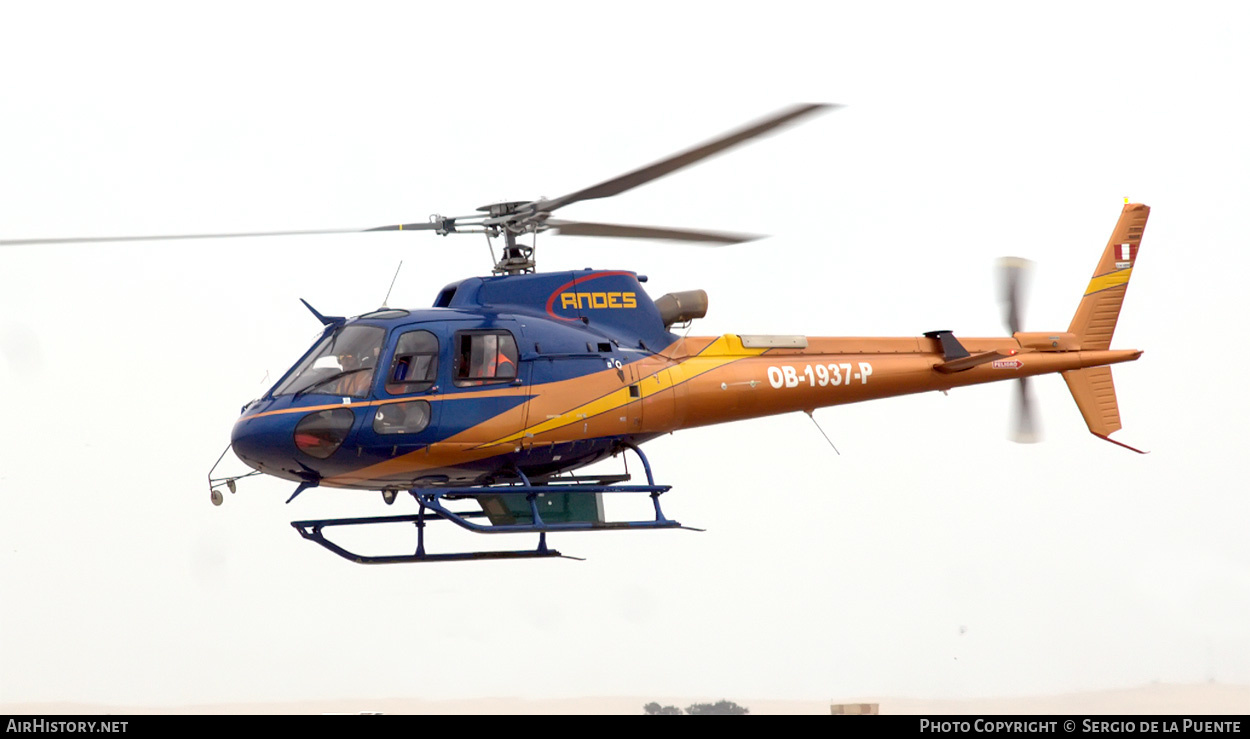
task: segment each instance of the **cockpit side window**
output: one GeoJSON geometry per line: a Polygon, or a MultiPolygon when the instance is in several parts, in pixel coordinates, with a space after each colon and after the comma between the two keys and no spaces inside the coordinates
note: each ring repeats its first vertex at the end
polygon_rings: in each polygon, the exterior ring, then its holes
{"type": "Polygon", "coordinates": [[[437,338],[429,331],[419,330],[403,333],[398,340],[387,378],[386,392],[393,395],[421,392],[428,390],[434,385],[437,376],[439,347],[437,338]]]}
{"type": "Polygon", "coordinates": [[[462,386],[511,381],[517,377],[517,365],[518,353],[516,343],[511,333],[504,331],[459,332],[456,337],[457,350],[455,372],[456,385],[462,386]]]}

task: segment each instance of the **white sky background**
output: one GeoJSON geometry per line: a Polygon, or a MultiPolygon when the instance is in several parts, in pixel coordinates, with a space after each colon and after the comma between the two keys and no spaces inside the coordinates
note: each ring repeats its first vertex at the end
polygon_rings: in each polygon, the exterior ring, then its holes
{"type": "MultiPolygon", "coordinates": [[[[1044,13],[996,4],[791,4],[477,4],[473,6],[213,3],[194,10],[157,4],[6,3],[0,10],[0,238],[364,227],[464,213],[490,201],[562,195],[671,154],[794,102],[827,101],[849,106],[614,199],[570,206],[562,218],[772,233],[766,241],[722,249],[553,237],[540,240],[541,268],[628,268],[650,276],[649,293],[706,288],[712,308],[691,334],[913,335],[946,327],[963,336],[1002,335],[992,265],[1005,253],[1037,260],[1024,327],[1064,330],[1127,196],[1154,208],[1113,346],[1146,350],[1140,362],[1114,368],[1127,442],[1153,451],[1145,458],[1092,438],[1059,377],[1033,381],[1048,440],[1023,447],[1004,440],[1014,388],[1005,384],[822,410],[816,415],[843,454],[837,457],[802,414],[673,434],[647,446],[670,516],[708,531],[553,536],[554,547],[589,560],[355,566],[299,538],[289,520],[416,511],[410,499],[384,509],[377,494],[311,490],[288,506],[289,482],[247,479],[221,509],[210,506],[206,478],[240,409],[297,360],[321,328],[296,299],[334,315],[375,309],[403,258],[390,305],[426,307],[443,284],[490,269],[481,237],[387,234],[0,249],[0,386],[8,391],[0,425],[0,702],[53,699],[148,704],[313,698],[644,695],[728,698],[974,697],[1128,687],[1152,681],[1250,683],[1250,508],[1242,476],[1247,251],[1247,11],[1242,3],[1049,5],[1044,13]]],[[[531,545],[451,536],[433,547],[531,545]]]]}

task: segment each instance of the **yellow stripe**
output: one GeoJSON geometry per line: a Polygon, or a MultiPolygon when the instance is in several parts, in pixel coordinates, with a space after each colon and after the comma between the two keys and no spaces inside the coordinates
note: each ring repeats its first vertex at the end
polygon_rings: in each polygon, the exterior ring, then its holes
{"type": "MultiPolygon", "coordinates": [[[[521,431],[481,445],[480,448],[504,444],[531,435],[537,435],[557,428],[564,427],[642,400],[672,387],[672,373],[664,371],[671,366],[658,368],[655,373],[637,381],[642,397],[631,398],[627,386],[521,431]],[[654,378],[659,382],[645,384],[641,381],[654,378]]],[[[697,366],[698,370],[682,375],[682,383],[739,359],[763,354],[766,349],[745,349],[736,335],[726,335],[717,339],[695,357],[682,361],[677,365],[684,369],[691,365],[697,366]]]]}
{"type": "Polygon", "coordinates": [[[1090,282],[1085,295],[1088,295],[1109,288],[1128,283],[1132,272],[1132,268],[1125,269],[1095,277],[1090,282]]]}
{"type": "Polygon", "coordinates": [[[516,440],[523,437],[527,434],[537,434],[584,420],[623,406],[630,401],[628,387],[626,387],[566,412],[558,416],[493,442],[483,444],[478,448],[494,446],[516,440]]]}

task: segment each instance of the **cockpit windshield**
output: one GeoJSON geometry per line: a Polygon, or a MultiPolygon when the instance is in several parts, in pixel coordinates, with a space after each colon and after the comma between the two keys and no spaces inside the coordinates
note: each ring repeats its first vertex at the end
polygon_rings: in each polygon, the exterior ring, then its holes
{"type": "Polygon", "coordinates": [[[356,324],[343,327],[321,340],[314,349],[274,392],[275,396],[292,394],[299,395],[314,393],[360,398],[368,397],[374,376],[374,372],[382,347],[385,331],[380,327],[356,324]]]}

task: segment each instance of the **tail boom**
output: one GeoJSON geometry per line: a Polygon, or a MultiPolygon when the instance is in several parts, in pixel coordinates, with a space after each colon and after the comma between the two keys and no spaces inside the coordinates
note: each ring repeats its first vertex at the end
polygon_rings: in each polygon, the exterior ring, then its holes
{"type": "Polygon", "coordinates": [[[699,361],[712,361],[707,355],[695,359],[678,370],[692,373],[689,380],[673,383],[675,411],[664,428],[651,429],[659,434],[667,431],[924,392],[938,391],[1043,374],[1059,373],[1136,360],[1142,352],[1135,350],[1075,351],[1030,351],[1013,338],[961,340],[971,352],[998,352],[1007,358],[952,372],[938,369],[946,363],[935,339],[835,339],[811,338],[806,350],[775,349],[751,356],[740,355],[710,371],[699,371],[699,361]]]}

